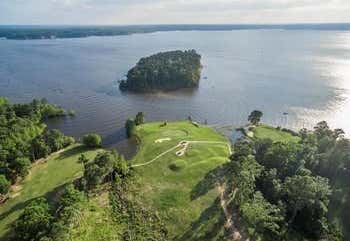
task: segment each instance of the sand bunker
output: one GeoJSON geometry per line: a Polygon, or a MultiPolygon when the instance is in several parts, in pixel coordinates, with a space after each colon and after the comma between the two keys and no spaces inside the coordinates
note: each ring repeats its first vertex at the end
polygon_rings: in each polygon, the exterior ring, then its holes
{"type": "Polygon", "coordinates": [[[179,147],[182,147],[182,149],[176,152],[176,155],[180,157],[181,156],[183,156],[186,152],[187,148],[189,144],[189,142],[187,141],[182,141],[179,143],[179,147]]]}
{"type": "Polygon", "coordinates": [[[161,143],[165,141],[171,141],[171,138],[161,138],[163,139],[159,139],[155,140],[155,143],[161,143]]]}

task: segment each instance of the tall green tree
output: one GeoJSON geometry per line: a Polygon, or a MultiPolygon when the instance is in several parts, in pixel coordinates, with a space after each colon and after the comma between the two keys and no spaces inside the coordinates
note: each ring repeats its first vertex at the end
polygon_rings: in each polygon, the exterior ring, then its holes
{"type": "Polygon", "coordinates": [[[128,119],[125,124],[126,132],[128,138],[132,137],[135,133],[136,129],[136,124],[134,120],[132,119],[128,119]]]}
{"type": "Polygon", "coordinates": [[[251,124],[256,125],[260,123],[258,122],[260,122],[263,115],[263,113],[262,112],[258,110],[255,110],[251,112],[248,118],[248,120],[251,124]]]}
{"type": "Polygon", "coordinates": [[[15,171],[16,174],[22,177],[24,177],[28,174],[30,166],[31,166],[31,160],[30,162],[29,158],[23,157],[21,157],[16,159],[11,163],[10,164],[10,168],[15,171]]]}
{"type": "Polygon", "coordinates": [[[328,183],[328,179],[317,176],[303,176],[297,175],[292,177],[288,177],[285,182],[284,188],[288,205],[289,219],[289,223],[300,230],[304,231],[307,236],[313,238],[320,238],[327,226],[326,217],[328,210],[329,198],[331,193],[331,189],[328,183]]]}
{"type": "Polygon", "coordinates": [[[143,112],[138,112],[135,118],[135,124],[137,125],[141,125],[145,123],[145,117],[143,112]]]}
{"type": "Polygon", "coordinates": [[[49,206],[45,198],[38,198],[30,203],[24,210],[22,214],[19,217],[15,224],[15,232],[16,240],[26,241],[30,241],[39,240],[49,234],[51,229],[51,223],[54,217],[50,213],[49,206]]]}
{"type": "Polygon", "coordinates": [[[262,240],[280,240],[284,233],[283,227],[284,225],[284,216],[282,211],[277,206],[272,204],[265,200],[263,196],[260,192],[256,192],[253,197],[251,201],[244,203],[240,208],[240,210],[244,219],[247,223],[252,236],[256,238],[262,238],[262,240]]]}
{"type": "Polygon", "coordinates": [[[63,148],[65,145],[65,140],[64,135],[61,131],[54,129],[53,130],[49,130],[46,135],[46,141],[51,150],[52,151],[54,152],[59,150],[63,148]]]}

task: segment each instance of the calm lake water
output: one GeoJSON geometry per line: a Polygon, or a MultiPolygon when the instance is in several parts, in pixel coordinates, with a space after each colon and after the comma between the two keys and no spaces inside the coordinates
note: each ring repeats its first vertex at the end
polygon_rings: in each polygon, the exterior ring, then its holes
{"type": "Polygon", "coordinates": [[[125,139],[124,127],[125,120],[140,111],[145,112],[148,120],[172,120],[185,119],[190,115],[198,121],[218,126],[245,124],[249,112],[257,108],[264,112],[264,122],[296,129],[304,127],[310,128],[319,121],[327,120],[333,128],[342,128],[350,134],[350,32],[328,31],[241,30],[241,31],[166,32],[110,37],[95,37],[75,39],[35,40],[20,41],[12,40],[0,40],[0,95],[8,97],[11,101],[20,102],[42,97],[67,109],[75,109],[77,114],[75,118],[69,118],[49,123],[49,127],[61,129],[67,134],[79,137],[88,132],[97,132],[104,136],[105,144],[109,146],[116,146],[121,150],[128,150],[129,143],[125,139]],[[110,83],[123,77],[127,72],[140,58],[157,52],[177,49],[195,49],[202,55],[203,71],[199,89],[191,91],[181,91],[159,94],[139,94],[121,93],[110,83]],[[284,116],[283,112],[288,112],[289,116],[284,116]]]}

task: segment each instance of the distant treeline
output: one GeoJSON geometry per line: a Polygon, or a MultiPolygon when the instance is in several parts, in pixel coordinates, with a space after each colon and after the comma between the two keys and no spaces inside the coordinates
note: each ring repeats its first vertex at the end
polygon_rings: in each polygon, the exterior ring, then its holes
{"type": "Polygon", "coordinates": [[[127,75],[127,80],[121,82],[120,87],[121,90],[128,90],[138,92],[144,92],[156,90],[173,90],[181,88],[189,88],[198,86],[201,70],[201,56],[194,50],[183,51],[177,50],[179,51],[170,51],[156,54],[146,58],[141,58],[137,65],[130,70],[127,75]]]}
{"type": "Polygon", "coordinates": [[[5,26],[0,26],[0,38],[24,40],[27,39],[39,39],[62,38],[77,38],[93,36],[110,36],[125,35],[139,33],[148,33],[162,31],[227,31],[247,29],[272,29],[295,30],[323,30],[327,31],[340,30],[346,31],[350,30],[350,24],[346,23],[331,23],[327,24],[292,24],[270,25],[237,24],[219,25],[141,25],[119,26],[5,26]]]}

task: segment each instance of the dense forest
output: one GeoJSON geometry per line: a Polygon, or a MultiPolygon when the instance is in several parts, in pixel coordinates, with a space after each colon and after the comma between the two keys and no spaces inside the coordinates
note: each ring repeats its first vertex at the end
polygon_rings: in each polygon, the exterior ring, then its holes
{"type": "Polygon", "coordinates": [[[188,51],[173,51],[156,54],[146,58],[142,58],[135,67],[130,70],[127,75],[127,80],[120,83],[120,90],[127,90],[137,92],[144,92],[158,90],[173,90],[181,88],[189,88],[198,86],[201,72],[201,56],[194,50],[190,50],[188,51]]]}
{"type": "Polygon", "coordinates": [[[48,130],[43,121],[48,118],[58,117],[67,115],[65,111],[57,106],[48,104],[45,99],[39,100],[34,99],[33,101],[27,104],[11,104],[4,98],[0,97],[0,186],[0,195],[2,200],[8,192],[11,184],[15,183],[18,178],[22,178],[26,176],[32,163],[39,159],[47,156],[51,153],[59,150],[75,142],[74,138],[66,136],[58,130],[48,130]]]}
{"type": "Polygon", "coordinates": [[[303,128],[299,133],[294,134],[300,137],[299,143],[287,142],[275,142],[270,139],[245,138],[234,144],[234,154],[230,157],[231,161],[226,167],[226,178],[228,185],[228,193],[234,199],[231,207],[234,211],[238,210],[246,225],[249,235],[259,240],[322,240],[337,241],[344,240],[344,235],[348,237],[349,224],[348,213],[349,205],[347,199],[349,192],[348,187],[350,183],[350,140],[344,137],[344,132],[340,129],[331,130],[326,122],[319,122],[311,132],[303,128]]]}

